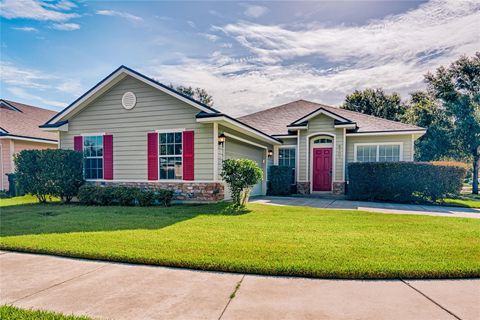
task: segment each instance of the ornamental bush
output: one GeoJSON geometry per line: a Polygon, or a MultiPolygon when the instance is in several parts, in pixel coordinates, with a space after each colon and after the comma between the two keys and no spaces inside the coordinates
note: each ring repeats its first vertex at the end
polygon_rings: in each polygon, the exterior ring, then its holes
{"type": "Polygon", "coordinates": [[[16,174],[15,178],[20,188],[38,198],[39,202],[46,202],[47,196],[53,196],[60,197],[62,201],[69,202],[73,197],[77,195],[79,188],[83,183],[83,161],[82,154],[72,150],[49,149],[47,150],[24,150],[17,154],[14,159],[16,170],[16,174]]]}
{"type": "Polygon", "coordinates": [[[434,201],[451,196],[455,196],[459,194],[461,190],[466,171],[464,168],[458,166],[442,165],[436,165],[429,163],[407,162],[372,162],[370,163],[350,163],[348,169],[348,198],[355,200],[369,200],[403,202],[434,201]]]}
{"type": "Polygon", "coordinates": [[[145,206],[151,206],[156,204],[164,206],[170,206],[173,196],[173,191],[163,189],[157,190],[143,189],[135,187],[119,186],[97,186],[90,184],[88,184],[81,186],[78,195],[78,199],[82,204],[89,205],[97,205],[106,206],[111,205],[132,206],[136,205],[145,206]]]}
{"type": "Polygon", "coordinates": [[[223,180],[227,183],[231,192],[233,202],[236,207],[244,207],[248,202],[251,190],[254,185],[261,181],[263,174],[262,170],[255,161],[247,159],[228,159],[223,161],[221,176],[223,180]]]}
{"type": "Polygon", "coordinates": [[[291,167],[274,165],[270,166],[268,194],[276,196],[289,195],[291,194],[292,168],[291,167]]]}

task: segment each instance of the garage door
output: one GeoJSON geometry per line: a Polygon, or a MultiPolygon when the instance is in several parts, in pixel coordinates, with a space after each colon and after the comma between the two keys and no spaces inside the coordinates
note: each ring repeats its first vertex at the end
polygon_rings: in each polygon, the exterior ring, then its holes
{"type": "MultiPolygon", "coordinates": [[[[255,161],[262,170],[264,170],[264,166],[263,162],[265,155],[265,149],[260,148],[247,144],[238,141],[231,138],[227,138],[225,148],[225,159],[249,159],[255,161]]],[[[263,181],[258,182],[252,189],[251,195],[263,195],[263,189],[262,187],[263,181]]],[[[226,199],[230,199],[230,194],[228,190],[226,190],[225,195],[226,199]]]]}

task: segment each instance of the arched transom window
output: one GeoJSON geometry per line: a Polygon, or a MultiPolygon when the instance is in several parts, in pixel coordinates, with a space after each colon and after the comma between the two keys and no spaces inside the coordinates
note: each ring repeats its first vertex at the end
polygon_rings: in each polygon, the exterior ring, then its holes
{"type": "Polygon", "coordinates": [[[320,137],[315,139],[314,138],[313,144],[331,144],[333,143],[333,139],[329,137],[320,137]]]}

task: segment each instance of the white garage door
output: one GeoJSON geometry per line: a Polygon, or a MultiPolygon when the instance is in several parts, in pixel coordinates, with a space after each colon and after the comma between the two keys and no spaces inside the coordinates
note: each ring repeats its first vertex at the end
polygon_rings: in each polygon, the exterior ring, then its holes
{"type": "MultiPolygon", "coordinates": [[[[263,162],[265,155],[265,149],[260,148],[247,144],[238,141],[231,138],[227,138],[225,148],[225,159],[249,159],[255,161],[262,170],[264,170],[264,166],[263,162]]],[[[262,195],[263,191],[262,184],[263,186],[263,181],[258,182],[252,189],[251,195],[262,195]]],[[[230,199],[230,194],[228,190],[226,190],[226,199],[230,199]]]]}

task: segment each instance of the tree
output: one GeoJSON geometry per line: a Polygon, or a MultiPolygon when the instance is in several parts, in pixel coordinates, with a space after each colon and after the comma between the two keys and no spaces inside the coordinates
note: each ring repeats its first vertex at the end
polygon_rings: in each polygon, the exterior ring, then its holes
{"type": "Polygon", "coordinates": [[[478,183],[480,160],[480,52],[478,52],[472,57],[462,56],[447,67],[439,67],[435,73],[428,73],[425,77],[429,90],[433,96],[441,102],[447,116],[450,117],[453,124],[452,134],[459,147],[460,152],[470,156],[473,162],[473,184],[472,193],[478,194],[478,183]]]}
{"type": "Polygon", "coordinates": [[[221,176],[224,181],[228,184],[232,195],[232,199],[236,207],[243,208],[247,204],[252,187],[262,179],[263,174],[262,170],[255,161],[246,159],[240,159],[236,160],[232,159],[228,159],[223,161],[221,176]]]}
{"type": "Polygon", "coordinates": [[[447,158],[458,158],[458,147],[455,143],[451,133],[453,129],[453,124],[440,103],[430,93],[422,91],[410,93],[411,97],[407,103],[405,112],[401,120],[406,123],[413,124],[421,127],[428,128],[427,133],[420,138],[415,142],[416,151],[415,156],[416,160],[425,161],[437,160],[447,158]]]}
{"type": "Polygon", "coordinates": [[[366,89],[362,91],[356,90],[351,94],[346,96],[345,101],[341,108],[366,114],[391,120],[399,120],[403,115],[405,108],[401,101],[400,97],[397,93],[387,94],[380,88],[375,89],[366,89]]]}
{"type": "MultiPolygon", "coordinates": [[[[192,88],[191,86],[187,87],[183,86],[178,86],[174,89],[176,90],[183,94],[192,98],[206,105],[211,106],[213,105],[213,97],[210,95],[208,93],[205,89],[201,88],[192,88]]],[[[173,85],[172,84],[169,86],[173,88],[173,85]]]]}

